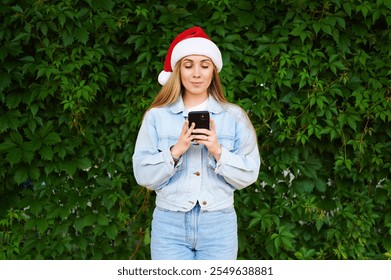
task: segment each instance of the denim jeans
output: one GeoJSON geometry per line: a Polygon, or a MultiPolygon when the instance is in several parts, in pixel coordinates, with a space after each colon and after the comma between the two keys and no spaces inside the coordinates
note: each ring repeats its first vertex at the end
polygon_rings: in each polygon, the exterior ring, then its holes
{"type": "Polygon", "coordinates": [[[151,256],[153,260],[165,259],[166,260],[235,260],[237,256],[238,243],[237,234],[237,220],[236,213],[233,206],[225,209],[214,211],[201,211],[200,206],[197,204],[193,209],[187,212],[177,212],[166,210],[156,207],[153,214],[151,240],[151,256]]]}

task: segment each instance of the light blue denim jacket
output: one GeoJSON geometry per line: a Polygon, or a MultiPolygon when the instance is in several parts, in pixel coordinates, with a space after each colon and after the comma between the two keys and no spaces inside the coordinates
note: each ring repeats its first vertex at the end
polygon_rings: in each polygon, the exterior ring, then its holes
{"type": "Polygon", "coordinates": [[[218,140],[222,148],[221,157],[217,163],[204,145],[192,144],[186,153],[181,156],[176,166],[170,152],[170,147],[177,143],[184,122],[187,117],[182,98],[170,106],[150,109],[145,115],[138,136],[133,157],[133,166],[134,174],[138,184],[156,192],[156,206],[163,209],[174,211],[181,211],[185,212],[191,210],[198,201],[203,211],[210,211],[221,210],[233,206],[233,194],[236,189],[243,189],[256,181],[259,173],[260,159],[256,136],[249,120],[242,109],[232,104],[220,104],[213,97],[209,97],[208,111],[215,122],[218,140]]]}

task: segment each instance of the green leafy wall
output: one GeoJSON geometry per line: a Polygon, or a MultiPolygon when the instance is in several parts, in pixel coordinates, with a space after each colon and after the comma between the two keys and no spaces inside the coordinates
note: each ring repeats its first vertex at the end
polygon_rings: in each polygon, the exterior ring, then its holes
{"type": "Polygon", "coordinates": [[[391,68],[390,49],[391,1],[339,0],[195,1],[130,1],[120,0],[50,1],[40,0],[22,1],[2,0],[0,13],[0,259],[148,259],[151,215],[154,205],[154,194],[137,185],[133,177],[131,156],[142,116],[159,89],[157,75],[162,69],[166,50],[176,34],[193,25],[201,25],[219,46],[223,54],[224,66],[221,77],[228,99],[242,106],[249,114],[257,131],[263,164],[257,184],[236,193],[235,201],[239,220],[239,259],[374,259],[391,257],[391,129],[391,68]]]}

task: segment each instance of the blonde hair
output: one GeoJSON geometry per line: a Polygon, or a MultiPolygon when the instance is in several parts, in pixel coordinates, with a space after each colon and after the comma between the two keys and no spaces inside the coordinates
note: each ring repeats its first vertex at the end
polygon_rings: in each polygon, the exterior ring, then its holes
{"type": "MultiPolygon", "coordinates": [[[[183,92],[184,92],[184,88],[181,82],[181,76],[180,71],[182,60],[180,60],[174,68],[171,76],[165,85],[161,89],[152,103],[148,110],[158,107],[163,107],[175,103],[183,92]]],[[[219,102],[224,103],[229,103],[224,95],[219,75],[217,70],[214,65],[213,75],[211,83],[208,89],[208,93],[213,97],[219,102]]]]}
{"type": "MultiPolygon", "coordinates": [[[[164,86],[161,89],[149,108],[148,108],[147,112],[154,108],[162,107],[170,105],[176,102],[180,96],[184,92],[184,88],[181,82],[181,76],[180,71],[182,60],[180,60],[176,65],[171,76],[164,86]]],[[[210,85],[208,89],[208,93],[213,97],[220,103],[222,104],[226,111],[238,116],[238,108],[242,113],[244,117],[240,117],[239,120],[243,122],[253,131],[255,139],[254,140],[257,144],[256,134],[257,136],[254,126],[253,126],[249,117],[245,111],[239,106],[228,101],[224,95],[220,79],[219,74],[216,67],[214,65],[213,77],[210,85]]]]}

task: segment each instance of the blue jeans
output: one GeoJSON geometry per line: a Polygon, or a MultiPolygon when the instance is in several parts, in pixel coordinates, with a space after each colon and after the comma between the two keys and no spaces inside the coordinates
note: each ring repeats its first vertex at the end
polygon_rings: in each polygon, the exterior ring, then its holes
{"type": "Polygon", "coordinates": [[[214,211],[201,211],[200,206],[197,204],[193,209],[188,212],[175,212],[162,209],[156,207],[153,214],[151,240],[151,256],[153,260],[165,259],[166,260],[235,260],[237,256],[238,243],[237,234],[237,220],[236,213],[233,206],[222,210],[214,211]]]}

